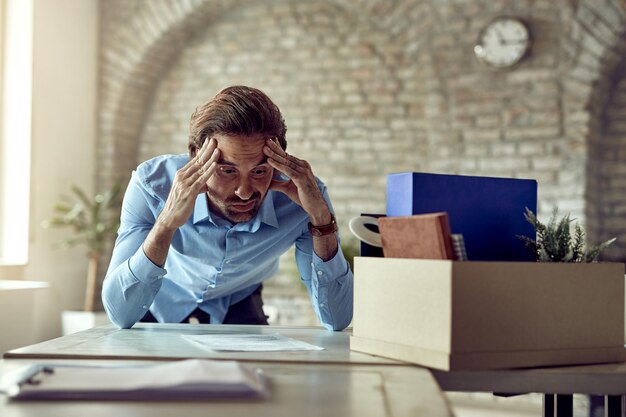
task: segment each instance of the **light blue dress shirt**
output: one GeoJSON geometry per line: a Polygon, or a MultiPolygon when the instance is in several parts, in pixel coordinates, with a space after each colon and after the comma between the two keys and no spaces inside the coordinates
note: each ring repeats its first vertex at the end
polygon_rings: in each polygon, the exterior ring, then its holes
{"type": "MultiPolygon", "coordinates": [[[[212,323],[222,323],[229,306],[249,296],[261,283],[274,275],[278,268],[278,258],[295,243],[295,256],[298,269],[320,322],[328,329],[341,330],[351,322],[353,303],[353,275],[340,249],[332,260],[324,262],[313,251],[312,237],[308,230],[309,217],[303,209],[282,193],[269,190],[256,216],[248,222],[233,224],[209,211],[206,194],[197,196],[192,216],[174,235],[164,267],[160,267],[151,262],[143,252],[142,245],[164,205],[176,172],[189,161],[189,157],[183,154],[160,156],[140,164],[131,177],[123,202],[120,227],[108,272],[103,284],[102,298],[105,309],[112,322],[122,328],[129,328],[144,316],[148,309],[159,322],[179,323],[198,307],[210,315],[212,323]]],[[[325,185],[318,180],[323,196],[332,211],[332,207],[325,185]]]]}

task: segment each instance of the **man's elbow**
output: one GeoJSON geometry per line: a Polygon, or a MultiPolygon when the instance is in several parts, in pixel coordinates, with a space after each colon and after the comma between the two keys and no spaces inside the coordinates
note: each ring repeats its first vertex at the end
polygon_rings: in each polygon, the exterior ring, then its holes
{"type": "Polygon", "coordinates": [[[129,320],[128,318],[122,317],[117,317],[107,312],[107,314],[111,323],[118,327],[120,329],[130,329],[136,322],[136,320],[129,320]]]}
{"type": "Polygon", "coordinates": [[[130,329],[136,322],[137,321],[123,320],[115,320],[111,319],[111,322],[120,329],[130,329]]]}
{"type": "Polygon", "coordinates": [[[128,329],[132,327],[138,320],[133,320],[127,315],[116,313],[105,301],[104,305],[106,314],[113,325],[117,326],[120,329],[128,329]]]}
{"type": "Polygon", "coordinates": [[[331,320],[327,322],[322,323],[324,327],[328,330],[335,331],[341,331],[345,329],[345,328],[349,326],[352,320],[352,311],[349,311],[351,312],[344,317],[343,317],[339,320],[331,320]]]}

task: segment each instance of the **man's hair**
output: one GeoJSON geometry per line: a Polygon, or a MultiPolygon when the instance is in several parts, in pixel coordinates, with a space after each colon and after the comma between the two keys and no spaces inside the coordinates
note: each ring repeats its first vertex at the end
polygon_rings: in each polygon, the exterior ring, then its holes
{"type": "Polygon", "coordinates": [[[190,155],[193,157],[206,140],[210,139],[215,134],[238,135],[248,135],[261,134],[269,138],[277,138],[278,142],[282,148],[286,150],[286,128],[284,120],[279,109],[266,94],[257,89],[244,86],[231,86],[222,90],[212,99],[197,108],[190,118],[190,131],[188,147],[190,155]]]}

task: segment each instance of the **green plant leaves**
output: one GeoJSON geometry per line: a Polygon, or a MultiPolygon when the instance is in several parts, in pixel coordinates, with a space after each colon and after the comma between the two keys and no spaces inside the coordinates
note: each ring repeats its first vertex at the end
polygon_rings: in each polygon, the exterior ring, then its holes
{"type": "Polygon", "coordinates": [[[43,222],[42,226],[47,228],[58,227],[70,227],[74,232],[74,236],[61,241],[57,247],[62,248],[69,248],[83,243],[88,249],[90,255],[100,255],[108,238],[116,234],[119,224],[119,216],[118,211],[121,205],[121,186],[118,182],[108,190],[90,197],[79,187],[75,185],[70,186],[71,197],[62,196],[62,201],[55,204],[52,208],[57,215],[43,222]]]}
{"type": "Polygon", "coordinates": [[[526,247],[534,254],[538,262],[596,262],[600,252],[614,242],[617,238],[613,238],[604,242],[599,245],[585,248],[585,233],[579,223],[575,224],[573,237],[570,232],[572,220],[569,214],[557,221],[558,209],[555,208],[549,220],[547,226],[540,222],[532,211],[527,208],[524,214],[527,221],[535,228],[536,234],[536,241],[526,236],[517,236],[524,241],[526,247]]]}

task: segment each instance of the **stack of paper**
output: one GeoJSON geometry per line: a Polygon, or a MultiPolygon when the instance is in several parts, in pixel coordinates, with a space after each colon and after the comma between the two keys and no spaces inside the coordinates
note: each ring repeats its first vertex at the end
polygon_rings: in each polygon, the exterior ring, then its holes
{"type": "Polygon", "coordinates": [[[307,351],[325,350],[324,348],[291,338],[276,333],[274,334],[212,334],[190,335],[181,335],[184,339],[195,343],[209,350],[222,351],[307,351]]]}
{"type": "Polygon", "coordinates": [[[229,398],[234,397],[256,398],[264,396],[265,392],[264,380],[260,372],[233,361],[189,360],[146,366],[111,366],[107,367],[85,366],[35,366],[20,379],[3,388],[12,400],[81,399],[155,400],[229,398]]]}

